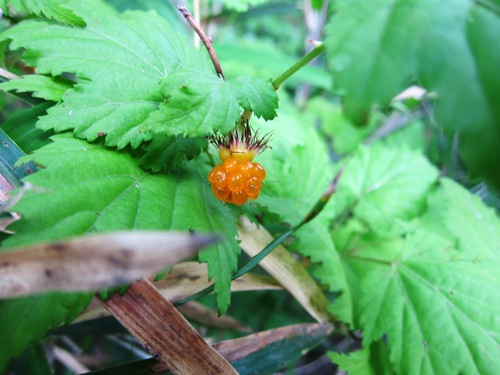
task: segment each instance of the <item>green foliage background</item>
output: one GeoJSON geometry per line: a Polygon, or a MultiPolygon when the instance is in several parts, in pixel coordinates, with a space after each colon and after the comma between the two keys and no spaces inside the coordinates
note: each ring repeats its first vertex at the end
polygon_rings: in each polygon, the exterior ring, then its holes
{"type": "MultiPolygon", "coordinates": [[[[16,94],[31,93],[41,104],[19,111],[0,127],[30,155],[19,162],[35,161],[42,169],[24,180],[40,188],[27,194],[15,208],[24,218],[10,227],[17,233],[2,241],[2,251],[31,243],[122,229],[192,230],[223,233],[225,241],[201,253],[199,260],[208,263],[210,278],[215,280],[218,311],[225,313],[230,303],[230,280],[238,265],[237,216],[243,213],[256,217],[273,232],[299,223],[316,204],[337,172],[343,168],[337,191],[316,218],[296,231],[290,248],[311,261],[310,271],[332,301],[328,309],[336,321],[345,323],[352,332],[362,331],[362,350],[348,354],[330,353],[330,359],[353,374],[395,373],[402,374],[500,374],[500,294],[499,265],[500,222],[496,212],[470,191],[477,188],[490,192],[486,201],[493,202],[500,183],[500,91],[499,2],[411,0],[334,1],[326,28],[326,64],[302,69],[277,95],[270,81],[295,61],[282,51],[269,49],[275,39],[243,41],[228,31],[215,44],[228,80],[216,76],[204,50],[195,50],[174,11],[164,3],[134,1],[134,11],[120,12],[127,7],[123,2],[83,1],[16,1],[0,2],[3,10],[34,15],[1,32],[0,41],[12,50],[23,49],[22,62],[36,69],[32,74],[0,84],[2,90],[16,94]],[[216,201],[205,178],[215,154],[204,138],[217,131],[225,133],[232,129],[242,109],[253,111],[252,126],[263,133],[273,131],[272,149],[257,157],[269,175],[258,200],[240,209],[216,201]],[[394,96],[415,83],[429,93],[423,101],[393,102],[394,96]],[[303,82],[312,86],[312,96],[300,107],[290,97],[303,82]],[[405,128],[380,136],[388,121],[408,114],[405,128]],[[457,155],[452,147],[452,137],[459,139],[457,155]]],[[[57,324],[74,319],[92,296],[59,293],[0,301],[0,368],[57,324]]],[[[224,2],[227,8],[242,12],[260,1],[224,2]]],[[[278,35],[268,23],[268,36],[278,35]]],[[[231,13],[243,21],[245,13],[231,13]]]]}

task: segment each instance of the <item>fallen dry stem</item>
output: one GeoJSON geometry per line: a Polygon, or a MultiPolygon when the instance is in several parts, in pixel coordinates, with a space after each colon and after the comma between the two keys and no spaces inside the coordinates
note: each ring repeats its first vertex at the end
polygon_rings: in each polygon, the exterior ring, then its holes
{"type": "Polygon", "coordinates": [[[177,374],[205,374],[209,375],[230,374],[237,374],[233,367],[214,349],[208,345],[176,308],[159,293],[152,283],[144,279],[131,284],[127,292],[122,296],[116,294],[110,299],[101,301],[106,308],[130,333],[134,335],[149,353],[154,356],[171,371],[177,374]]]}

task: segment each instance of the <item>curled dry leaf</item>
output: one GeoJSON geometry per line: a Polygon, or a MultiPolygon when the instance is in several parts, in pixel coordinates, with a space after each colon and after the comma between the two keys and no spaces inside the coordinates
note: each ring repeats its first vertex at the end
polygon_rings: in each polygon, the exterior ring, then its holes
{"type": "Polygon", "coordinates": [[[191,235],[183,233],[165,232],[132,231],[130,232],[118,232],[43,244],[39,244],[16,250],[0,253],[0,297],[8,297],[26,295],[46,291],[90,291],[123,284],[151,275],[196,253],[201,248],[219,239],[216,235],[191,235]]]}
{"type": "MultiPolygon", "coordinates": [[[[206,288],[211,284],[208,277],[207,266],[205,263],[191,262],[184,262],[175,265],[170,273],[168,273],[164,279],[155,283],[155,286],[159,289],[161,294],[170,301],[175,303],[206,288]]],[[[278,290],[282,288],[276,281],[269,277],[253,274],[246,274],[232,282],[231,287],[231,292],[255,290],[278,290]]]]}

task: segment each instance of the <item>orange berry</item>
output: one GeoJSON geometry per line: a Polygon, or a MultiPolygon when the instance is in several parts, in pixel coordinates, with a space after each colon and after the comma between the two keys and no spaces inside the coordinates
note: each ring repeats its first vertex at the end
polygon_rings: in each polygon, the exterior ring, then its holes
{"type": "Polygon", "coordinates": [[[235,192],[231,193],[231,197],[234,203],[238,205],[242,205],[246,203],[247,202],[249,198],[247,194],[242,190],[242,191],[235,192]]]}
{"type": "Polygon", "coordinates": [[[240,173],[232,174],[232,172],[229,176],[228,186],[231,191],[234,192],[238,192],[242,190],[243,190],[246,184],[246,178],[240,173]]]}
{"type": "Polygon", "coordinates": [[[224,201],[230,196],[230,192],[229,189],[217,186],[217,185],[214,184],[212,186],[211,185],[212,191],[217,199],[220,200],[224,201]]]}
{"type": "Polygon", "coordinates": [[[266,173],[263,167],[259,164],[251,161],[245,158],[240,159],[232,157],[227,157],[222,164],[218,165],[211,170],[208,176],[212,190],[217,199],[229,203],[233,203],[238,205],[242,205],[250,199],[254,200],[257,198],[262,188],[262,180],[266,178],[266,173]]]}
{"type": "Polygon", "coordinates": [[[259,164],[254,162],[252,163],[253,167],[253,175],[259,179],[260,181],[264,180],[266,176],[266,172],[264,168],[259,164]]]}
{"type": "Polygon", "coordinates": [[[227,179],[227,175],[222,165],[217,165],[219,166],[214,167],[209,174],[208,178],[211,183],[216,185],[222,188],[226,186],[228,182],[227,179]]]}
{"type": "Polygon", "coordinates": [[[242,161],[238,163],[238,165],[234,168],[236,169],[237,167],[238,172],[239,172],[248,178],[249,177],[251,172],[253,169],[253,163],[249,161],[242,161]]]}
{"type": "Polygon", "coordinates": [[[237,166],[238,162],[233,158],[227,158],[222,164],[222,168],[223,166],[224,170],[228,171],[232,169],[236,166],[237,166]]]}
{"type": "Polygon", "coordinates": [[[255,177],[251,177],[248,181],[244,189],[245,193],[251,198],[256,199],[259,194],[262,187],[262,185],[260,181],[255,177]]]}

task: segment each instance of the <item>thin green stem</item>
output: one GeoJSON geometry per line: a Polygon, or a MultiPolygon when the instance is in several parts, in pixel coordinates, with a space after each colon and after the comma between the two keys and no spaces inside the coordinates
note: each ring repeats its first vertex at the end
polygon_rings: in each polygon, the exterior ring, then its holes
{"type": "Polygon", "coordinates": [[[273,86],[277,90],[281,85],[285,81],[315,58],[322,54],[325,50],[324,44],[322,42],[312,50],[293,65],[277,78],[272,81],[273,86]]]}

